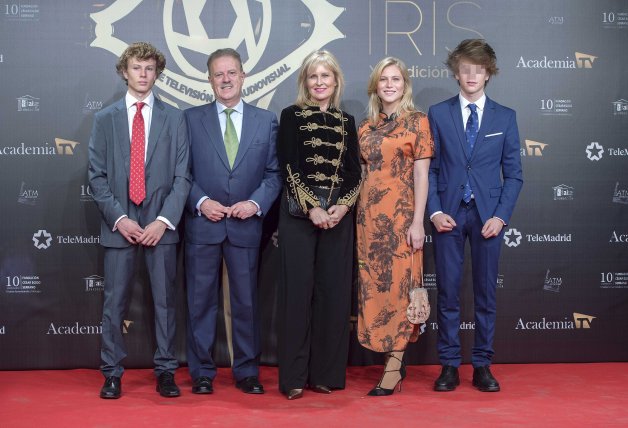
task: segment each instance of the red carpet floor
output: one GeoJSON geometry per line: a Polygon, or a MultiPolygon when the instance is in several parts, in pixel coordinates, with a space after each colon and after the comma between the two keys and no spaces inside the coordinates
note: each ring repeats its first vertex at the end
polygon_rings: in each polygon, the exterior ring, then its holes
{"type": "Polygon", "coordinates": [[[183,396],[173,399],[165,399],[156,394],[152,370],[128,370],[123,379],[123,396],[118,400],[101,400],[98,395],[103,379],[97,370],[19,371],[0,372],[0,428],[29,427],[197,427],[210,426],[233,427],[417,427],[605,427],[628,426],[628,363],[592,364],[495,365],[492,370],[503,386],[500,393],[481,393],[471,386],[471,366],[461,367],[461,384],[455,392],[437,393],[430,388],[440,368],[436,366],[410,366],[401,392],[389,397],[369,397],[364,395],[377,382],[382,366],[348,368],[347,388],[327,396],[307,391],[302,400],[288,401],[277,391],[277,368],[262,367],[261,378],[267,392],[261,396],[246,395],[235,388],[229,369],[220,369],[214,384],[215,394],[202,396],[190,393],[191,384],[185,368],[179,370],[176,378],[183,396]]]}

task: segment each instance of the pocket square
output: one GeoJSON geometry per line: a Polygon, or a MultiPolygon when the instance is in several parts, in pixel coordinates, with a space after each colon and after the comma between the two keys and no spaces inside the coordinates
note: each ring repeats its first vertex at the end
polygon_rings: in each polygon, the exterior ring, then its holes
{"type": "Polygon", "coordinates": [[[504,132],[496,132],[498,133],[494,133],[486,135],[485,136],[484,138],[500,135],[504,134],[502,133],[504,132]]]}

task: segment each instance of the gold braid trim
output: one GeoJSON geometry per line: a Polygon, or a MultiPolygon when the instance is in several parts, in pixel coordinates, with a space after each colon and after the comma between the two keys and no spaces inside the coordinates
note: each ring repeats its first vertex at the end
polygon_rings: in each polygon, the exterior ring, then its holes
{"type": "Polygon", "coordinates": [[[333,183],[337,184],[343,181],[345,181],[340,177],[339,177],[337,173],[333,174],[334,175],[329,176],[321,172],[318,172],[314,174],[309,174],[307,177],[316,181],[322,181],[329,180],[333,183]]]}
{"type": "Polygon", "coordinates": [[[339,150],[343,150],[344,144],[342,141],[335,143],[326,142],[319,138],[313,138],[310,140],[306,140],[304,141],[304,145],[311,145],[312,147],[325,146],[334,147],[339,150]]]}
{"type": "Polygon", "coordinates": [[[301,181],[299,173],[293,173],[289,165],[287,165],[288,176],[287,177],[287,181],[289,184],[291,192],[296,200],[303,210],[304,214],[308,214],[308,208],[306,202],[308,202],[314,207],[320,206],[318,199],[313,192],[304,185],[301,181]]]}
{"type": "Polygon", "coordinates": [[[361,179],[360,181],[356,187],[340,198],[338,199],[337,204],[347,205],[348,207],[352,207],[355,203],[359,195],[359,191],[361,186],[361,179]]]}
{"type": "Polygon", "coordinates": [[[337,166],[341,163],[338,159],[334,159],[330,160],[320,155],[316,155],[312,157],[308,157],[305,162],[310,162],[315,164],[313,165],[320,165],[318,164],[328,163],[334,165],[332,166],[337,166]]]}
{"type": "Polygon", "coordinates": [[[309,122],[308,121],[307,125],[300,126],[299,129],[301,130],[314,131],[320,129],[325,129],[333,131],[342,135],[347,135],[347,134],[346,130],[345,132],[342,125],[335,126],[331,126],[321,125],[317,123],[309,122]]]}
{"type": "Polygon", "coordinates": [[[343,120],[347,121],[348,119],[344,118],[342,114],[339,112],[328,112],[330,111],[325,112],[318,110],[302,109],[301,111],[297,111],[296,110],[295,115],[301,117],[307,117],[311,116],[315,114],[328,114],[339,120],[343,120]]]}

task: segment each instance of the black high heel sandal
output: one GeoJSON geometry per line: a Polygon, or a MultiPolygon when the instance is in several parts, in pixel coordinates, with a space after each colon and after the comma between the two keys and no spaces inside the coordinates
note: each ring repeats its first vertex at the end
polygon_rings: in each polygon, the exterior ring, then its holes
{"type": "Polygon", "coordinates": [[[395,388],[398,388],[398,392],[402,391],[401,390],[401,385],[403,381],[406,376],[406,368],[405,363],[394,355],[390,353],[389,358],[395,358],[402,364],[398,370],[385,370],[377,386],[370,391],[367,395],[370,396],[388,396],[394,393],[395,388]],[[399,372],[400,376],[400,379],[395,386],[391,389],[382,388],[381,384],[387,372],[399,372]]]}

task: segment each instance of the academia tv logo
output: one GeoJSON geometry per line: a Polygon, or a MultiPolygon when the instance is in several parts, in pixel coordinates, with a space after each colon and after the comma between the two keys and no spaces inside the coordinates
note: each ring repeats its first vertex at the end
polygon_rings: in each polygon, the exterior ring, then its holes
{"type": "Polygon", "coordinates": [[[573,59],[568,56],[561,58],[554,58],[546,56],[546,55],[541,58],[525,58],[521,55],[515,68],[534,69],[592,69],[595,61],[598,57],[593,55],[579,52],[575,52],[573,59]]]}
{"type": "Polygon", "coordinates": [[[102,321],[97,325],[88,325],[80,323],[77,321],[70,324],[56,324],[52,321],[49,325],[46,334],[49,335],[102,335],[102,321]]]}
{"type": "Polygon", "coordinates": [[[609,238],[609,243],[619,243],[624,244],[628,243],[628,233],[619,233],[615,230],[613,230],[610,239],[609,238]]]}
{"type": "Polygon", "coordinates": [[[546,148],[549,144],[525,139],[525,151],[523,148],[521,151],[521,156],[536,157],[542,157],[546,148]]]}
{"type": "Polygon", "coordinates": [[[571,318],[566,316],[561,320],[549,320],[545,317],[534,320],[526,320],[522,318],[519,318],[516,323],[515,330],[564,330],[589,329],[592,327],[592,323],[597,317],[580,313],[574,312],[571,318]]]}
{"type": "Polygon", "coordinates": [[[28,146],[23,142],[16,146],[12,146],[0,147],[0,155],[15,156],[45,156],[68,155],[74,155],[76,147],[80,143],[78,142],[59,138],[55,138],[55,145],[53,146],[46,142],[41,146],[28,146]]]}
{"type": "Polygon", "coordinates": [[[591,327],[592,321],[597,317],[593,316],[574,312],[573,315],[574,323],[576,328],[578,329],[582,328],[583,329],[590,329],[591,327]]]}

